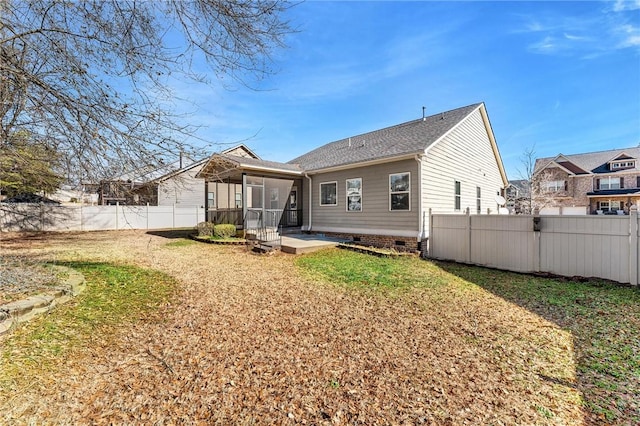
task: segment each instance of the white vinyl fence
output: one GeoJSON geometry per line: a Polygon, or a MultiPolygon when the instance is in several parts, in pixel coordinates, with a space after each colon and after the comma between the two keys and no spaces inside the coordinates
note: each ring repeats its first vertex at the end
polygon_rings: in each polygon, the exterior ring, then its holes
{"type": "Polygon", "coordinates": [[[638,212],[634,208],[628,216],[583,215],[579,216],[541,216],[433,214],[430,221],[429,258],[455,261],[519,272],[546,272],[564,276],[596,277],[624,283],[638,284],[639,253],[638,212]],[[534,218],[538,223],[534,231],[534,218]]]}
{"type": "Polygon", "coordinates": [[[119,205],[105,206],[76,206],[37,204],[10,204],[0,203],[0,231],[78,231],[101,230],[152,229],[160,229],[193,227],[206,219],[204,209],[198,206],[123,206],[119,205]]]}

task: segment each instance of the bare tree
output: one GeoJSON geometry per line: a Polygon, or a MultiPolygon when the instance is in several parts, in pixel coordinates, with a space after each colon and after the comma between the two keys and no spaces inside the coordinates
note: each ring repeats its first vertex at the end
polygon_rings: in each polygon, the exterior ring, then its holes
{"type": "Polygon", "coordinates": [[[118,174],[123,170],[166,163],[186,151],[198,156],[183,142],[197,127],[171,109],[175,100],[169,86],[172,79],[187,79],[208,82],[192,65],[205,62],[220,81],[224,78],[250,85],[273,73],[271,55],[275,49],[283,47],[284,36],[292,31],[283,14],[292,5],[276,0],[200,0],[186,1],[94,0],[72,1],[40,0],[0,0],[0,145],[5,145],[17,131],[27,131],[37,143],[63,155],[67,179],[87,179],[95,181],[118,174]]]}
{"type": "Polygon", "coordinates": [[[524,149],[520,159],[520,163],[521,167],[517,169],[520,181],[513,185],[514,189],[511,191],[507,191],[507,196],[509,203],[513,205],[517,213],[531,214],[533,210],[533,185],[536,157],[535,144],[524,149]]]}

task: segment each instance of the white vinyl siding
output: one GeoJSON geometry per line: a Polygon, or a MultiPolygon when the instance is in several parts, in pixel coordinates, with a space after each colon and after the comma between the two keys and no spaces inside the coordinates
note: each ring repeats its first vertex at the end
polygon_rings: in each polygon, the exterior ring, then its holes
{"type": "Polygon", "coordinates": [[[204,179],[194,177],[203,166],[198,166],[160,182],[158,186],[158,205],[173,205],[173,204],[185,206],[204,206],[205,200],[205,186],[204,179]]]}
{"type": "Polygon", "coordinates": [[[497,213],[496,194],[499,194],[504,184],[499,169],[498,163],[495,155],[480,111],[476,110],[440,141],[429,149],[422,161],[422,198],[423,208],[426,213],[431,208],[433,213],[454,213],[454,181],[461,181],[460,208],[460,214],[469,208],[471,212],[476,212],[478,200],[476,186],[481,189],[480,204],[490,209],[491,213],[497,213]]]}

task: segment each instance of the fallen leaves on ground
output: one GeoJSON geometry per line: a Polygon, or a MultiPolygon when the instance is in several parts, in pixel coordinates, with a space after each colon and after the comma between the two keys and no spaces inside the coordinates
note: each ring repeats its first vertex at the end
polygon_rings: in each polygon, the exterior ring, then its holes
{"type": "Polygon", "coordinates": [[[404,424],[583,424],[580,396],[566,370],[572,363],[571,336],[555,325],[488,292],[451,287],[454,294],[417,290],[396,298],[344,289],[300,273],[291,255],[258,256],[238,247],[223,247],[202,244],[166,247],[167,239],[137,231],[123,232],[49,235],[26,244],[18,240],[7,240],[7,246],[22,254],[61,260],[122,260],[165,272],[181,281],[180,297],[164,309],[161,318],[132,324],[105,340],[98,333],[91,345],[75,351],[15,394],[0,396],[3,420],[17,423],[126,424],[404,424]],[[555,361],[563,364],[559,371],[553,371],[555,361]]]}

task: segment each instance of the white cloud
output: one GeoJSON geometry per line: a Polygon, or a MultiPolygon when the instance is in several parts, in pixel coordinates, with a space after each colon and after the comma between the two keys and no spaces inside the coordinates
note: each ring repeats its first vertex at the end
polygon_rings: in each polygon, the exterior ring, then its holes
{"type": "Polygon", "coordinates": [[[543,54],[559,54],[579,57],[583,59],[592,59],[612,51],[620,49],[637,48],[640,44],[640,27],[628,23],[634,18],[635,11],[640,9],[640,0],[627,0],[623,1],[608,2],[609,8],[592,8],[588,12],[582,11],[580,15],[561,14],[547,10],[535,15],[520,15],[522,21],[515,33],[528,33],[539,39],[529,44],[528,49],[533,52],[543,54]]]}
{"type": "Polygon", "coordinates": [[[542,53],[549,53],[557,51],[559,47],[558,46],[555,39],[550,36],[546,36],[545,38],[538,42],[530,45],[529,48],[534,51],[542,53]]]}
{"type": "Polygon", "coordinates": [[[627,24],[618,27],[618,33],[622,35],[622,40],[620,43],[620,47],[624,48],[627,47],[640,47],[640,28],[627,24]]]}
{"type": "Polygon", "coordinates": [[[579,36],[571,34],[569,34],[565,32],[564,35],[565,38],[572,41],[586,41],[590,39],[589,37],[579,36]]]}
{"type": "Polygon", "coordinates": [[[634,10],[640,9],[640,0],[616,0],[613,6],[612,10],[615,12],[634,10]]]}

